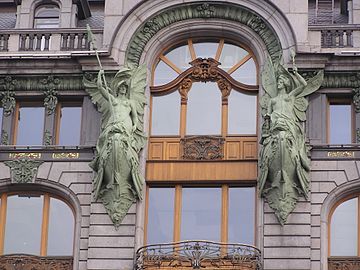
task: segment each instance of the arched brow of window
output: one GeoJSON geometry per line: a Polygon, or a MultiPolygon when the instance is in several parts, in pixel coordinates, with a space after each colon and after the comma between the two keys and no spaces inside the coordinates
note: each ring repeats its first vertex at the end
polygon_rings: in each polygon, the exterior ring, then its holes
{"type": "Polygon", "coordinates": [[[34,19],[34,28],[55,28],[59,26],[59,19],[60,11],[58,6],[53,4],[48,4],[46,5],[41,5],[35,10],[34,19]]]}

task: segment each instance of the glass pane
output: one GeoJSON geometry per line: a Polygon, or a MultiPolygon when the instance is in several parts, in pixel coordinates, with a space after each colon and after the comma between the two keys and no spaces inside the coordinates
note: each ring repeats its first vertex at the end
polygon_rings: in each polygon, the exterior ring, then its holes
{"type": "Polygon", "coordinates": [[[18,124],[18,133],[16,143],[18,145],[42,145],[42,141],[44,125],[44,107],[21,107],[20,112],[18,124]]]}
{"type": "Polygon", "coordinates": [[[255,85],[258,83],[257,82],[256,78],[257,72],[255,61],[251,58],[244,64],[240,67],[234,72],[231,75],[234,79],[241,82],[242,83],[250,85],[255,85]]]}
{"type": "Polygon", "coordinates": [[[195,43],[193,44],[196,56],[196,58],[215,58],[219,42],[202,42],[200,43],[195,43]]]}
{"type": "Polygon", "coordinates": [[[349,104],[342,105],[338,104],[330,104],[330,125],[329,144],[348,144],[352,142],[351,125],[351,105],[349,104]]]}
{"type": "Polygon", "coordinates": [[[37,19],[35,19],[34,24],[34,28],[39,28],[43,29],[48,28],[57,28],[59,25],[59,19],[57,18],[54,19],[50,18],[45,19],[41,18],[37,19]]]}
{"type": "Polygon", "coordinates": [[[229,98],[228,113],[228,119],[229,117],[228,126],[228,134],[256,134],[256,128],[257,106],[257,95],[250,95],[242,93],[232,90],[229,98]]]}
{"type": "Polygon", "coordinates": [[[81,118],[81,111],[82,113],[81,107],[62,107],[61,110],[60,128],[59,133],[59,145],[69,145],[76,146],[80,144],[80,140],[81,118]]]}
{"type": "Polygon", "coordinates": [[[221,55],[219,60],[221,64],[221,68],[227,71],[229,69],[239,62],[242,59],[248,54],[248,52],[242,48],[231,44],[224,44],[221,55]]]}
{"type": "Polygon", "coordinates": [[[174,210],[174,204],[175,188],[150,188],[149,191],[148,219],[147,234],[147,244],[164,243],[168,243],[173,241],[173,232],[174,210]]]}
{"type": "Polygon", "coordinates": [[[187,117],[186,133],[189,135],[216,135],[221,133],[221,93],[216,83],[214,82],[200,83],[202,82],[193,83],[192,87],[188,94],[187,117]]]}
{"type": "Polygon", "coordinates": [[[152,99],[152,124],[151,135],[179,135],[180,119],[180,111],[181,107],[180,100],[180,94],[176,91],[172,93],[164,96],[157,97],[153,96],[152,99]]]}
{"type": "Polygon", "coordinates": [[[39,255],[40,251],[41,232],[42,218],[43,196],[37,197],[27,197],[9,196],[7,202],[7,214],[5,232],[4,254],[21,253],[39,255]]]}
{"type": "Polygon", "coordinates": [[[228,232],[228,242],[233,243],[254,244],[255,226],[255,188],[229,188],[229,209],[228,232]]]}
{"type": "Polygon", "coordinates": [[[201,240],[220,241],[221,219],[221,188],[183,188],[182,193],[182,202],[181,225],[181,240],[195,240],[193,239],[201,240]]]}
{"type": "Polygon", "coordinates": [[[165,56],[179,68],[182,70],[185,70],[189,68],[190,66],[189,62],[191,62],[191,58],[190,53],[188,46],[189,45],[184,45],[174,49],[165,55],[165,56]]]}
{"type": "Polygon", "coordinates": [[[73,248],[74,226],[74,216],[72,211],[68,205],[62,201],[51,197],[50,202],[49,222],[48,241],[48,246],[47,255],[51,256],[55,255],[70,256],[73,254],[73,248]]]}
{"type": "Polygon", "coordinates": [[[154,74],[154,85],[162,85],[170,82],[176,78],[179,74],[175,72],[175,71],[162,61],[160,61],[156,67],[154,74]]]}
{"type": "Polygon", "coordinates": [[[330,248],[331,256],[357,256],[357,242],[358,238],[357,231],[358,226],[357,222],[358,218],[358,199],[354,198],[343,203],[338,206],[334,212],[331,221],[331,225],[330,234],[331,232],[330,248]]]}

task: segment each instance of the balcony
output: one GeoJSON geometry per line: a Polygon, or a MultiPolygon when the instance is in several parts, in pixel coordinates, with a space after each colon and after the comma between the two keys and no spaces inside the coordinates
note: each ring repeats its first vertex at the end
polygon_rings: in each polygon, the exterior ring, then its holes
{"type": "Polygon", "coordinates": [[[55,270],[73,270],[73,258],[71,257],[56,256],[46,257],[29,255],[19,254],[12,254],[10,255],[6,255],[0,256],[0,264],[2,270],[27,269],[46,270],[50,269],[55,270]]]}
{"type": "Polygon", "coordinates": [[[332,257],[328,258],[328,270],[340,270],[344,269],[349,270],[356,270],[360,269],[360,258],[358,257],[332,257]]]}
{"type": "Polygon", "coordinates": [[[261,254],[260,250],[250,245],[217,243],[208,241],[184,241],[174,243],[151,245],[141,247],[136,254],[136,260],[134,268],[137,270],[148,270],[176,268],[183,269],[227,269],[250,270],[262,270],[261,258],[261,254]]]}
{"type": "MultiPolygon", "coordinates": [[[[0,30],[0,55],[13,54],[17,52],[31,52],[35,54],[38,53],[54,53],[74,51],[86,51],[90,50],[90,43],[85,29],[18,29],[14,30],[0,30]]],[[[92,30],[96,40],[96,44],[98,48],[102,48],[102,29],[96,29],[92,30]]]]}

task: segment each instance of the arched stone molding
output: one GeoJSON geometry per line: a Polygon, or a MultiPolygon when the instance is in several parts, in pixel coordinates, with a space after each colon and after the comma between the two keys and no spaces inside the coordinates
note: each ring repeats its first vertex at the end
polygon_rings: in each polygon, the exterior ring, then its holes
{"type": "MultiPolygon", "coordinates": [[[[253,0],[248,1],[242,0],[229,0],[220,2],[216,1],[208,1],[205,3],[201,1],[192,1],[188,3],[178,0],[171,0],[169,1],[159,0],[153,1],[143,1],[138,5],[120,22],[110,43],[111,53],[115,60],[120,64],[127,62],[139,64],[141,56],[147,43],[163,28],[171,28],[174,23],[182,21],[188,21],[194,19],[202,19],[210,22],[214,19],[237,22],[236,28],[241,28],[245,25],[258,34],[266,45],[267,50],[273,58],[284,50],[295,48],[296,42],[294,33],[286,17],[270,2],[261,2],[253,0]]],[[[285,63],[288,59],[288,54],[284,53],[285,63]]]]}
{"type": "Polygon", "coordinates": [[[329,242],[328,235],[328,220],[330,212],[336,203],[340,201],[346,197],[352,194],[360,193],[360,182],[358,178],[357,180],[344,183],[336,188],[331,192],[328,195],[323,202],[321,209],[320,218],[321,225],[320,226],[321,233],[320,234],[321,244],[320,242],[321,251],[320,249],[321,257],[321,270],[328,270],[328,265],[327,261],[328,257],[328,240],[329,242]]]}
{"type": "Polygon", "coordinates": [[[80,202],[75,193],[65,186],[55,182],[47,180],[37,179],[35,183],[29,184],[11,184],[10,178],[8,181],[0,180],[0,194],[6,192],[19,192],[34,191],[48,193],[56,196],[62,199],[71,206],[74,213],[75,226],[74,235],[74,246],[73,261],[74,269],[77,269],[79,264],[79,255],[80,245],[81,223],[81,209],[80,202]]]}

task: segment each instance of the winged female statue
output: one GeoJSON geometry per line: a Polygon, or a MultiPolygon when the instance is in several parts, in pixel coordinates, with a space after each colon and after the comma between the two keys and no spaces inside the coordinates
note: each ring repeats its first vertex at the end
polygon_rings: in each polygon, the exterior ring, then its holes
{"type": "Polygon", "coordinates": [[[90,163],[90,167],[94,170],[95,174],[94,181],[94,195],[95,199],[100,199],[103,203],[115,226],[118,227],[131,206],[137,199],[141,199],[144,180],[139,167],[139,152],[145,146],[146,138],[143,132],[143,116],[146,99],[144,92],[146,83],[146,70],[145,65],[137,68],[124,68],[118,71],[111,81],[110,86],[107,85],[103,70],[99,71],[96,81],[90,81],[84,78],[84,83],[86,90],[90,95],[93,103],[97,105],[98,111],[102,114],[101,125],[101,132],[97,142],[95,159],[90,163]]]}
{"type": "Polygon", "coordinates": [[[270,206],[275,212],[275,214],[282,225],[286,222],[288,215],[294,210],[299,196],[304,196],[307,200],[309,191],[309,181],[310,161],[308,157],[303,124],[306,120],[306,112],[308,103],[305,97],[316,91],[320,87],[323,80],[323,71],[318,72],[315,76],[307,81],[298,73],[293,56],[293,68],[291,73],[280,63],[280,59],[277,63],[273,63],[269,57],[262,73],[262,81],[263,87],[266,93],[262,98],[261,104],[264,121],[261,140],[262,147],[260,153],[259,190],[261,195],[265,197],[270,206]]]}

